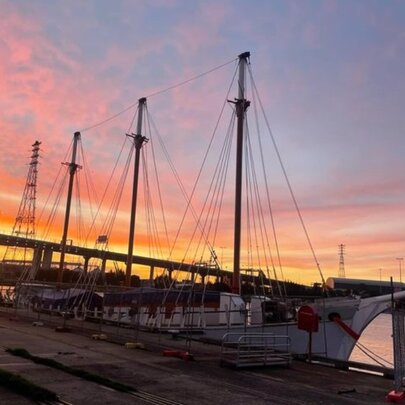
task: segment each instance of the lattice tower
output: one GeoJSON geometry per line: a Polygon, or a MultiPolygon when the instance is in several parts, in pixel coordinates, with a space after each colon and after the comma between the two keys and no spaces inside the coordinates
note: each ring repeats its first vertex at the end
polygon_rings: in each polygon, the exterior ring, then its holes
{"type": "MultiPolygon", "coordinates": [[[[17,216],[12,231],[12,235],[27,238],[34,238],[36,233],[35,222],[36,201],[37,185],[37,179],[39,159],[39,154],[41,142],[35,141],[32,147],[32,153],[25,185],[17,216]]],[[[3,262],[11,261],[26,261],[25,252],[23,258],[18,254],[18,250],[22,250],[15,247],[8,247],[3,257],[3,262]]]]}
{"type": "Polygon", "coordinates": [[[344,259],[345,249],[345,245],[341,244],[339,246],[339,268],[338,277],[341,278],[345,278],[345,266],[344,259]]]}

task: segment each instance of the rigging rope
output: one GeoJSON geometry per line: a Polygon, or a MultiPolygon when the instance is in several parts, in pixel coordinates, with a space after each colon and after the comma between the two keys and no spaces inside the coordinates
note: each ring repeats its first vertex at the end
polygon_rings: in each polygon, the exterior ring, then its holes
{"type": "Polygon", "coordinates": [[[148,171],[148,160],[147,158],[148,154],[146,148],[141,149],[142,162],[144,185],[144,196],[146,215],[147,227],[149,255],[151,257],[155,256],[163,258],[162,248],[160,240],[159,234],[152,197],[148,171]]]}
{"type": "Polygon", "coordinates": [[[79,186],[79,179],[78,172],[77,172],[75,177],[75,181],[76,187],[75,186],[76,196],[75,203],[76,213],[75,220],[76,218],[77,237],[79,241],[78,245],[81,245],[82,239],[82,224],[83,226],[81,211],[82,213],[81,204],[81,192],[79,186]]]}
{"type": "MultiPolygon", "coordinates": [[[[151,93],[144,97],[150,98],[164,93],[184,85],[222,68],[238,60],[237,57],[233,59],[197,75],[185,80],[175,84],[167,87],[161,90],[151,93]]],[[[128,106],[122,110],[99,122],[81,129],[80,132],[84,132],[93,129],[102,125],[120,116],[133,108],[138,105],[138,100],[128,106]]]]}
{"type": "MultiPolygon", "coordinates": [[[[119,153],[114,165],[113,169],[111,173],[104,191],[92,224],[86,237],[86,241],[89,237],[91,232],[94,227],[102,206],[106,197],[112,181],[125,147],[128,141],[126,136],[123,142],[119,153]]],[[[110,221],[107,214],[107,217],[104,221],[102,227],[106,227],[110,230],[105,234],[109,235],[113,225],[114,220],[110,221]],[[112,225],[105,225],[109,223],[112,225]]],[[[128,157],[124,169],[124,173],[127,173],[123,176],[126,178],[129,166],[130,159],[128,157]]],[[[138,112],[138,109],[137,109],[129,127],[128,132],[130,132],[135,116],[138,112]]],[[[122,188],[125,181],[122,181],[122,174],[121,176],[119,184],[122,188]]],[[[133,143],[131,149],[130,156],[132,155],[133,149],[133,143]]],[[[109,212],[111,214],[111,206],[109,212]]],[[[116,191],[114,195],[116,195],[116,191]]]]}
{"type": "MultiPolygon", "coordinates": [[[[38,218],[38,223],[40,223],[42,218],[46,211],[48,206],[49,201],[53,194],[56,186],[58,183],[59,178],[62,172],[62,170],[64,166],[65,165],[61,164],[58,171],[57,175],[53,183],[50,191],[48,194],[47,198],[38,218]]],[[[51,220],[51,215],[53,210],[53,207],[51,210],[51,214],[48,216],[46,225],[45,226],[41,236],[45,240],[49,232],[49,228],[47,232],[47,227],[51,225],[53,221],[53,217],[51,220]]],[[[64,157],[63,162],[67,162],[66,161],[71,150],[73,145],[73,140],[72,140],[68,149],[64,157]]],[[[61,196],[59,195],[60,191],[60,189],[56,197],[59,201],[61,196]]],[[[66,181],[62,178],[62,182],[66,181]]],[[[55,204],[52,206],[55,207],[55,204]]],[[[59,185],[60,187],[60,182],[59,185]]]]}
{"type": "Polygon", "coordinates": [[[192,213],[196,220],[197,217],[191,205],[192,200],[194,195],[204,167],[208,157],[209,152],[212,146],[215,135],[216,135],[220,120],[223,114],[225,107],[227,104],[227,100],[237,72],[237,69],[236,69],[229,87],[224,101],[218,118],[216,123],[208,146],[204,156],[202,164],[200,168],[192,190],[192,191],[189,197],[186,192],[179,176],[175,169],[173,164],[171,164],[173,170],[174,169],[175,176],[178,181],[179,185],[187,203],[187,206],[181,222],[174,242],[170,252],[170,258],[173,251],[176,243],[179,236],[180,231],[185,219],[185,217],[189,209],[192,213]]]}
{"type": "MultiPolygon", "coordinates": [[[[215,246],[216,234],[218,228],[220,215],[220,208],[222,207],[222,203],[226,181],[226,176],[229,164],[229,159],[232,143],[234,123],[234,115],[233,113],[226,135],[214,173],[213,177],[202,208],[201,209],[197,222],[201,225],[201,219],[207,205],[210,195],[212,195],[205,218],[204,224],[200,226],[201,232],[199,241],[196,250],[198,252],[204,236],[207,235],[205,238],[207,239],[211,231],[215,215],[215,211],[219,211],[216,216],[215,232],[210,243],[210,246],[215,246]],[[211,217],[211,221],[207,220],[211,217]],[[210,214],[212,210],[212,216],[210,214]],[[220,200],[218,205],[219,198],[220,200]]],[[[203,245],[203,250],[201,254],[203,257],[206,245],[203,245]]],[[[197,226],[194,233],[195,233],[198,228],[197,226]]],[[[189,245],[192,241],[191,238],[189,245]]]]}
{"type": "Polygon", "coordinates": [[[305,235],[314,260],[321,278],[324,287],[326,284],[322,271],[309,235],[308,231],[306,227],[297,201],[290,182],[283,162],[277,145],[270,126],[269,121],[265,113],[264,109],[263,104],[260,97],[252,74],[250,64],[248,68],[254,90],[256,92],[257,96],[263,115],[268,131],[274,147],[281,168],[285,179],[299,219],[305,235]]]}
{"type": "MultiPolygon", "coordinates": [[[[199,221],[191,203],[193,197],[204,166],[208,157],[209,152],[211,148],[222,116],[226,105],[228,97],[236,76],[237,70],[236,68],[224,101],[217,121],[214,128],[209,144],[204,156],[203,162],[198,173],[197,178],[194,184],[190,198],[188,195],[184,187],[175,167],[154,123],[152,117],[150,117],[150,121],[158,136],[159,143],[173,173],[180,189],[186,201],[187,205],[175,238],[169,253],[169,260],[171,258],[187,213],[190,210],[199,228],[201,229],[201,224],[199,221]]],[[[180,264],[179,268],[175,269],[176,273],[170,284],[170,286],[162,302],[165,303],[170,290],[173,286],[178,274],[182,271],[184,271],[183,264],[188,253],[188,249],[187,249],[180,264]]],[[[206,236],[205,237],[206,243],[210,245],[206,236]]],[[[212,246],[209,250],[213,251],[212,246]]]]}
{"type": "MultiPolygon", "coordinates": [[[[90,211],[92,222],[90,226],[91,230],[94,223],[96,216],[93,205],[93,200],[92,196],[94,196],[95,200],[98,201],[98,194],[94,184],[92,178],[89,174],[89,165],[87,162],[87,158],[84,152],[83,146],[83,142],[80,142],[80,147],[81,155],[83,162],[83,172],[84,172],[87,194],[89,201],[90,211]]],[[[87,244],[89,235],[90,233],[90,229],[84,238],[84,243],[87,244]]]]}
{"type": "MultiPolygon", "coordinates": [[[[203,208],[201,210],[201,217],[212,189],[212,195],[205,221],[196,250],[196,256],[202,241],[204,235],[208,235],[206,237],[207,241],[214,222],[215,222],[211,244],[209,246],[211,253],[211,259],[215,255],[214,261],[217,262],[216,254],[211,246],[215,246],[216,238],[218,230],[220,217],[223,201],[227,175],[230,160],[229,158],[231,150],[234,131],[235,118],[233,113],[233,119],[230,120],[218,162],[207,195],[203,208]],[[217,178],[215,185],[213,189],[214,179],[217,178]],[[211,218],[207,228],[208,218],[211,218]],[[208,214],[212,211],[212,215],[208,214]],[[218,213],[215,215],[215,210],[218,213]]],[[[205,300],[205,295],[209,284],[204,282],[202,296],[202,304],[205,300]]],[[[200,257],[204,257],[205,251],[207,244],[203,244],[203,249],[200,257]]],[[[196,280],[193,278],[193,289],[196,280]]],[[[220,267],[217,263],[217,268],[221,268],[222,262],[220,267]]],[[[207,272],[207,276],[209,276],[209,272],[207,272]]]]}
{"type": "Polygon", "coordinates": [[[160,208],[162,214],[162,218],[164,229],[166,239],[167,247],[168,249],[170,246],[168,232],[167,224],[164,207],[158,172],[157,167],[155,150],[155,146],[154,137],[151,129],[151,125],[149,112],[146,107],[146,116],[147,128],[149,132],[149,139],[151,147],[151,151],[152,155],[154,172],[158,192],[160,208]]]}
{"type": "MultiPolygon", "coordinates": [[[[59,184],[59,188],[56,195],[55,200],[52,207],[43,231],[42,239],[46,240],[47,239],[57,212],[57,208],[60,202],[63,193],[62,193],[64,188],[67,181],[67,175],[65,175],[62,179],[61,183],[59,184]]],[[[66,174],[67,174],[68,170],[67,168],[66,170],[66,174]]],[[[44,209],[45,211],[45,206],[44,209]]]]}
{"type": "MultiPolygon", "coordinates": [[[[264,157],[262,139],[258,116],[257,105],[257,97],[254,84],[252,84],[253,106],[253,110],[255,118],[256,130],[258,135],[259,151],[260,151],[262,174],[264,181],[267,199],[267,203],[270,216],[271,227],[275,245],[277,257],[278,264],[280,271],[282,279],[285,281],[283,270],[279,245],[275,222],[270,194],[270,190],[268,182],[268,177],[266,169],[264,157]]],[[[276,285],[281,297],[283,295],[281,289],[273,259],[270,248],[269,239],[267,233],[266,226],[265,228],[266,232],[266,236],[267,246],[269,250],[270,254],[273,272],[276,285]]],[[[286,286],[285,282],[281,285],[283,285],[283,291],[285,296],[287,296],[286,286]]],[[[252,73],[249,69],[250,76],[248,77],[252,78],[252,73]]]]}
{"type": "MultiPolygon", "coordinates": [[[[261,253],[259,247],[258,227],[259,229],[261,242],[263,245],[263,252],[266,268],[268,268],[267,257],[265,246],[265,240],[263,232],[263,226],[264,217],[259,191],[258,182],[255,169],[251,140],[247,120],[246,123],[246,128],[245,147],[246,151],[245,155],[246,159],[246,176],[249,180],[246,186],[249,190],[246,194],[248,199],[249,194],[252,201],[251,205],[251,209],[253,220],[253,226],[255,241],[257,261],[259,270],[259,275],[262,279],[263,291],[264,289],[261,268],[261,253]]],[[[253,269],[253,254],[252,256],[252,271],[253,269]]],[[[271,262],[273,263],[270,249],[271,262]]],[[[273,290],[271,295],[274,295],[273,290]]]]}
{"type": "Polygon", "coordinates": [[[365,346],[358,341],[356,341],[355,344],[363,353],[378,364],[383,367],[385,368],[388,367],[382,363],[384,362],[391,367],[395,366],[392,363],[377,354],[370,349],[365,346]]]}

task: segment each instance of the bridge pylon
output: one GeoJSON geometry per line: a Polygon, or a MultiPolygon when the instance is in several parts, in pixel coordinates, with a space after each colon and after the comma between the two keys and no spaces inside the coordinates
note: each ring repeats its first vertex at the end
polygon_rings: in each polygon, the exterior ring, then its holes
{"type": "MultiPolygon", "coordinates": [[[[12,231],[12,236],[34,239],[36,234],[36,218],[35,220],[36,208],[37,180],[38,172],[40,146],[41,142],[37,140],[32,144],[32,151],[26,180],[24,189],[15,222],[12,231]]],[[[10,246],[6,248],[2,261],[3,278],[8,274],[7,268],[23,266],[24,269],[31,268],[31,264],[34,255],[31,249],[28,250],[26,247],[10,246]],[[14,266],[10,266],[12,262],[14,266]]],[[[31,270],[30,278],[34,277],[31,270]]]]}
{"type": "Polygon", "coordinates": [[[338,277],[341,278],[346,278],[345,271],[345,264],[344,260],[345,250],[345,246],[344,244],[340,244],[339,247],[339,268],[338,277]]]}

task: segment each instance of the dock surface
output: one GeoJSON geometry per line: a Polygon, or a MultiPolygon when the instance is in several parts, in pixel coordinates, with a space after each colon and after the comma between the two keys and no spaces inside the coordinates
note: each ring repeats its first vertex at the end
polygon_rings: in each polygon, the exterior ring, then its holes
{"type": "MultiPolygon", "coordinates": [[[[386,394],[393,389],[393,381],[378,376],[296,361],[289,367],[280,366],[244,369],[233,369],[220,366],[220,350],[218,346],[193,341],[188,343],[182,339],[173,339],[172,335],[143,332],[103,325],[102,333],[106,335],[110,341],[92,339],[91,335],[97,331],[98,325],[92,325],[93,331],[71,320],[66,324],[73,329],[70,333],[55,332],[55,325],[62,322],[55,317],[42,317],[43,326],[33,326],[34,319],[22,316],[14,318],[11,313],[0,311],[0,368],[19,374],[33,382],[58,394],[62,400],[74,405],[119,404],[157,404],[164,405],[197,404],[201,405],[278,404],[384,404],[386,394]],[[24,348],[34,355],[54,359],[68,366],[82,369],[136,387],[136,396],[120,392],[4,352],[4,348],[24,348]],[[164,349],[187,350],[193,355],[194,360],[184,360],[174,357],[166,357],[161,354],[164,349]],[[125,348],[125,342],[143,342],[145,350],[125,348]]],[[[4,405],[29,404],[33,403],[23,397],[0,388],[0,403],[4,405]]]]}

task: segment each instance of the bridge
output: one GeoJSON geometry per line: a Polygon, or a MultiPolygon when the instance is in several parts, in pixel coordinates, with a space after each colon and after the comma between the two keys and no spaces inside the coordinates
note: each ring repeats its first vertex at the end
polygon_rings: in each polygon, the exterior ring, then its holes
{"type": "MultiPolygon", "coordinates": [[[[52,257],[54,252],[61,253],[61,244],[42,240],[21,237],[4,234],[0,234],[0,245],[5,246],[32,249],[34,253],[33,254],[32,264],[34,272],[40,268],[51,269],[52,257]]],[[[194,274],[199,274],[203,281],[207,275],[219,277],[232,277],[231,272],[197,264],[187,264],[183,262],[179,262],[134,255],[131,263],[150,267],[150,272],[149,279],[153,281],[155,268],[167,269],[170,278],[173,271],[177,270],[194,274]]],[[[128,255],[123,253],[114,252],[92,248],[83,247],[72,245],[66,245],[66,253],[71,255],[83,257],[84,263],[84,271],[87,272],[90,259],[94,258],[100,259],[102,263],[101,270],[105,271],[107,261],[112,261],[126,263],[128,255]]]]}

